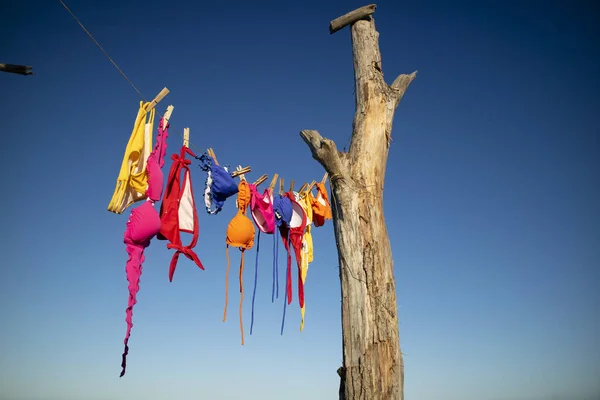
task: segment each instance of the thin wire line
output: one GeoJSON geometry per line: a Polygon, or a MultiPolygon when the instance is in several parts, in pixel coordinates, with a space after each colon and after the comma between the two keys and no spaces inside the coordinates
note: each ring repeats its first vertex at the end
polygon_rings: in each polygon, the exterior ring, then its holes
{"type": "Polygon", "coordinates": [[[84,26],[62,0],[59,0],[63,6],[75,20],[86,33],[94,42],[100,49],[114,66],[138,93],[144,102],[146,102],[146,100],[142,94],[138,89],[122,70],[118,66],[103,48],[88,30],[84,26]]]}
{"type": "MultiPolygon", "coordinates": [[[[85,27],[80,21],[62,0],[58,0],[66,10],[73,18],[103,53],[114,66],[129,83],[139,95],[144,102],[148,102],[146,99],[141,92],[136,86],[128,77],[124,72],[109,55],[94,37],[85,27]]],[[[189,145],[193,147],[198,151],[202,153],[206,151],[196,146],[189,140],[189,145]]],[[[183,139],[183,134],[179,132],[179,136],[183,139]]],[[[162,119],[163,115],[159,112],[157,112],[162,119]]]]}

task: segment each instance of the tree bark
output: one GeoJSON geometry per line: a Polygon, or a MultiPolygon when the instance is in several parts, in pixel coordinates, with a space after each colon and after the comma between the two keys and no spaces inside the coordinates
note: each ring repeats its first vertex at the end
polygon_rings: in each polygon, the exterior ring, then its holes
{"type": "Polygon", "coordinates": [[[323,165],[330,178],[333,221],[339,261],[342,303],[343,366],[337,371],[340,376],[340,399],[353,400],[403,400],[404,366],[400,348],[395,283],[391,249],[383,212],[383,188],[394,113],[406,89],[416,76],[416,72],[399,75],[389,87],[384,80],[381,65],[378,37],[373,18],[369,14],[351,23],[351,33],[354,65],[356,106],[351,143],[347,153],[338,151],[334,142],[322,137],[316,130],[303,130],[300,135],[309,147],[313,157],[323,165]]]}
{"type": "Polygon", "coordinates": [[[31,70],[32,66],[27,66],[8,64],[4,64],[0,63],[0,71],[4,72],[8,72],[23,75],[33,75],[33,72],[31,70]]]}

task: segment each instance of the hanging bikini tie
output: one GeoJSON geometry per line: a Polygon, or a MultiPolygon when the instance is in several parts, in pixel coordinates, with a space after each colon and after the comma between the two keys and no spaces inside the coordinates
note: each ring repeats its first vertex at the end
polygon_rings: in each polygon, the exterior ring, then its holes
{"type": "MultiPolygon", "coordinates": [[[[304,286],[306,283],[306,278],[309,265],[313,260],[313,252],[312,227],[312,221],[313,217],[312,208],[309,197],[308,192],[301,192],[297,197],[297,201],[302,207],[306,215],[306,229],[302,241],[301,261],[302,281],[304,286]]],[[[301,305],[301,320],[300,331],[303,331],[304,326],[305,314],[306,298],[302,307],[301,305]]]]}
{"type": "Polygon", "coordinates": [[[319,227],[324,225],[325,221],[332,219],[332,215],[330,203],[327,191],[323,182],[318,182],[320,183],[316,183],[317,194],[316,199],[310,192],[309,195],[313,211],[313,220],[315,227],[319,227]]]}
{"type": "MultiPolygon", "coordinates": [[[[296,201],[296,197],[293,192],[287,192],[283,195],[290,200],[292,208],[292,217],[289,224],[289,231],[288,240],[291,244],[294,252],[297,265],[298,277],[298,297],[299,303],[301,310],[304,306],[304,288],[302,276],[301,260],[302,242],[306,227],[307,221],[306,215],[301,205],[296,201]]],[[[288,277],[288,285],[290,288],[290,294],[292,285],[291,278],[291,267],[288,277]]],[[[289,248],[289,244],[286,244],[286,248],[289,248]]]]}
{"type": "Polygon", "coordinates": [[[254,184],[249,184],[251,195],[251,199],[250,208],[253,219],[258,229],[257,248],[255,266],[255,277],[253,291],[251,321],[250,333],[252,336],[254,320],[254,311],[258,274],[258,264],[261,232],[268,234],[274,234],[276,225],[273,209],[273,205],[271,201],[271,189],[265,189],[263,194],[261,195],[254,184]]]}
{"type": "Polygon", "coordinates": [[[205,269],[194,250],[198,240],[199,232],[199,226],[189,168],[190,160],[186,159],[186,153],[195,158],[194,153],[184,144],[180,150],[180,154],[172,154],[173,161],[168,178],[165,196],[160,209],[161,227],[157,239],[162,240],[168,240],[167,248],[176,250],[172,258],[169,269],[169,281],[172,281],[180,253],[193,261],[201,270],[205,269]],[[181,238],[181,232],[192,234],[192,239],[188,246],[183,246],[181,238]],[[184,175],[183,185],[181,181],[181,171],[184,175]]]}
{"type": "Polygon", "coordinates": [[[205,185],[204,197],[204,201],[207,212],[214,215],[221,211],[226,199],[238,192],[238,186],[226,167],[220,166],[212,156],[204,154],[197,158],[200,162],[200,168],[207,173],[207,177],[205,185]]]}
{"type": "Polygon", "coordinates": [[[241,342],[244,346],[244,334],[242,308],[244,295],[243,286],[244,252],[252,248],[254,243],[255,229],[251,221],[246,215],[246,209],[250,203],[251,199],[251,194],[249,184],[244,180],[240,180],[238,187],[238,195],[237,202],[238,212],[228,225],[226,233],[226,256],[227,260],[226,281],[226,295],[223,319],[223,323],[226,321],[228,301],[228,280],[230,267],[229,246],[238,247],[242,253],[241,257],[239,274],[240,294],[239,316],[240,322],[241,342]]]}
{"type": "MultiPolygon", "coordinates": [[[[273,199],[273,207],[277,225],[281,237],[287,252],[286,294],[284,297],[284,304],[281,328],[281,334],[283,334],[285,322],[286,309],[287,305],[291,303],[292,299],[291,267],[291,255],[289,245],[289,232],[290,234],[289,224],[292,218],[293,211],[292,210],[292,204],[289,198],[285,197],[278,193],[273,199]]],[[[278,259],[277,255],[274,259],[278,259]]]]}
{"type": "Polygon", "coordinates": [[[124,341],[124,350],[122,358],[120,377],[124,376],[126,369],[126,360],[128,353],[128,342],[133,325],[132,320],[133,308],[137,301],[136,297],[142,272],[142,265],[145,259],[144,254],[144,249],[149,246],[151,239],[159,232],[161,224],[159,215],[154,207],[154,203],[160,200],[162,195],[163,177],[161,169],[164,164],[164,158],[169,125],[167,121],[174,107],[169,106],[164,118],[161,118],[158,129],[157,142],[147,161],[148,185],[145,195],[149,199],[138,207],[133,209],[127,222],[124,237],[124,241],[129,258],[126,264],[126,274],[129,284],[128,288],[129,292],[128,306],[126,310],[126,317],[127,329],[124,341]],[[166,125],[163,130],[163,123],[166,125]]]}

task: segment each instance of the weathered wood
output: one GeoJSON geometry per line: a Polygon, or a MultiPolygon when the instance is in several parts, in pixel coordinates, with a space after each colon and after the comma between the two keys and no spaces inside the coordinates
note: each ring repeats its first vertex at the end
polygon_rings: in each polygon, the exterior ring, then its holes
{"type": "Polygon", "coordinates": [[[253,184],[256,186],[257,186],[264,182],[268,177],[266,174],[262,174],[253,184]]]}
{"type": "Polygon", "coordinates": [[[330,35],[342,29],[346,26],[354,23],[359,20],[363,19],[368,16],[373,14],[375,12],[376,6],[375,4],[365,6],[361,7],[331,21],[329,27],[330,35]]]}
{"type": "Polygon", "coordinates": [[[330,178],[334,230],[338,252],[342,298],[343,366],[337,371],[340,376],[340,399],[355,400],[403,400],[404,366],[400,346],[396,294],[392,254],[383,212],[383,190],[394,112],[408,86],[417,74],[401,75],[388,87],[383,78],[377,32],[373,18],[355,21],[351,28],[355,78],[356,107],[351,144],[347,153],[338,151],[334,141],[322,137],[317,130],[303,130],[300,134],[310,149],[313,157],[322,164],[330,178]]]}
{"type": "Polygon", "coordinates": [[[0,71],[5,72],[13,73],[23,75],[33,75],[33,72],[31,71],[32,67],[30,66],[7,64],[0,63],[0,71]]]}
{"type": "Polygon", "coordinates": [[[145,110],[146,112],[150,112],[164,97],[170,93],[169,89],[165,87],[166,88],[163,88],[151,102],[147,104],[145,110]]]}

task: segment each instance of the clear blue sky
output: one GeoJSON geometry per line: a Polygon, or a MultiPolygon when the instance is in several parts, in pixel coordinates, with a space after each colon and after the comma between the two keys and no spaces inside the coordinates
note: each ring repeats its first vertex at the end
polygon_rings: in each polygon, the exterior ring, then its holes
{"type": "MultiPolygon", "coordinates": [[[[400,73],[420,71],[397,110],[385,189],[385,212],[395,260],[402,348],[405,354],[407,400],[588,400],[600,398],[600,136],[597,112],[600,108],[600,13],[594,2],[413,2],[381,1],[375,14],[387,83],[400,73]]],[[[172,283],[167,282],[171,251],[155,240],[147,251],[131,340],[127,375],[119,380],[127,290],[123,233],[128,213],[116,215],[106,211],[138,106],[139,97],[57,1],[2,4],[0,62],[33,65],[34,77],[0,73],[1,112],[3,139],[0,176],[3,183],[0,300],[0,400],[216,399],[336,399],[341,361],[340,294],[332,223],[314,231],[315,255],[306,286],[307,322],[300,334],[297,300],[288,311],[285,335],[280,336],[281,302],[270,304],[271,236],[263,242],[254,335],[248,335],[254,249],[248,253],[245,312],[246,346],[240,346],[236,294],[232,289],[228,323],[221,322],[224,297],[225,229],[235,210],[231,201],[217,217],[200,210],[201,235],[197,250],[207,269],[203,271],[182,257],[172,283]]],[[[168,155],[180,149],[182,128],[190,126],[193,145],[214,148],[221,163],[252,165],[251,179],[274,172],[298,183],[321,178],[323,171],[297,133],[302,129],[317,129],[343,148],[349,138],[354,110],[351,44],[348,29],[329,36],[328,21],[366,2],[266,2],[130,2],[69,0],[68,5],[149,99],[166,86],[172,91],[157,109],[174,104],[168,155]]],[[[196,166],[192,173],[197,196],[206,176],[196,166]]]]}

